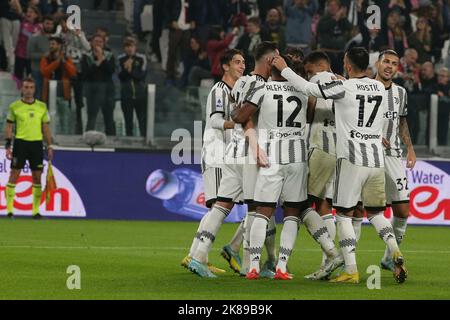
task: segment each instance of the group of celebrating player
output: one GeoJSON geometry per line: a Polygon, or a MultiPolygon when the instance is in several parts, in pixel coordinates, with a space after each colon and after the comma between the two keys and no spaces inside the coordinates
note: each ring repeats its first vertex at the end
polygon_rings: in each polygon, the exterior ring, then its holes
{"type": "Polygon", "coordinates": [[[324,52],[314,51],[304,58],[295,50],[282,56],[273,42],[262,42],[255,50],[255,68],[251,74],[244,76],[245,62],[241,52],[234,49],[226,51],[220,61],[225,75],[212,89],[209,95],[206,109],[207,117],[202,154],[202,167],[207,205],[210,209],[201,221],[189,253],[182,261],[182,265],[201,277],[216,277],[215,273],[225,272],[208,263],[208,254],[223,222],[235,205],[244,202],[248,205],[248,212],[229,244],[222,249],[222,255],[229,263],[232,269],[248,279],[265,277],[283,280],[292,280],[287,264],[294,247],[300,224],[303,223],[314,240],[320,244],[323,252],[322,265],[308,279],[328,279],[334,270],[344,265],[344,270],[332,282],[359,283],[359,277],[355,253],[364,213],[386,245],[386,250],[381,262],[382,267],[392,271],[397,282],[402,283],[408,278],[404,258],[398,247],[405,233],[409,211],[409,197],[400,140],[407,146],[407,168],[413,168],[416,160],[406,121],[407,107],[406,90],[392,82],[399,63],[399,57],[395,51],[387,50],[381,53],[377,62],[377,74],[374,80],[365,76],[369,63],[369,54],[364,48],[356,47],[346,52],[343,63],[348,80],[331,72],[329,58],[324,52]],[[283,208],[284,216],[279,249],[276,255],[274,214],[278,204],[283,208]],[[392,223],[383,215],[387,203],[392,206],[394,214],[392,223]],[[261,269],[261,254],[265,245],[268,258],[261,269]],[[243,243],[243,261],[238,254],[243,243]],[[339,248],[333,243],[337,232],[339,248]],[[331,212],[334,206],[336,213],[336,223],[331,212]]]}

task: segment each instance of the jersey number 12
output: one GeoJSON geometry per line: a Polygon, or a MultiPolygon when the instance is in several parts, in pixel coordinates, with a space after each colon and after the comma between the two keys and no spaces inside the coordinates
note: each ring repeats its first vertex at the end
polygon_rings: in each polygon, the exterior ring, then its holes
{"type": "Polygon", "coordinates": [[[283,96],[281,95],[275,95],[273,96],[274,100],[278,100],[277,122],[277,127],[294,127],[301,128],[301,123],[299,122],[294,121],[298,114],[300,113],[302,106],[301,100],[297,97],[295,96],[291,96],[286,99],[287,103],[296,102],[297,106],[296,107],[292,113],[288,118],[285,123],[285,125],[283,125],[283,96]]]}

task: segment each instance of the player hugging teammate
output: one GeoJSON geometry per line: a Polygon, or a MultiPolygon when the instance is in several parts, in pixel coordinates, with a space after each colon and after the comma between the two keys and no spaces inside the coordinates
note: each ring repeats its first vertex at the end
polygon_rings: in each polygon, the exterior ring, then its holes
{"type": "MultiPolygon", "coordinates": [[[[409,208],[407,183],[401,159],[400,138],[408,148],[407,167],[411,169],[416,161],[406,122],[406,90],[392,83],[398,64],[398,55],[392,50],[381,53],[377,64],[378,72],[376,80],[365,77],[369,62],[368,52],[363,48],[351,48],[344,57],[344,68],[349,80],[340,80],[331,72],[329,59],[325,53],[319,51],[313,52],[304,59],[304,68],[310,81],[303,79],[289,57],[281,56],[273,43],[263,41],[255,50],[255,69],[250,75],[241,77],[228,84],[221,100],[217,101],[217,86],[225,86],[220,82],[212,89],[207,106],[207,128],[218,129],[216,139],[227,145],[224,157],[216,157],[213,171],[204,169],[205,193],[210,195],[212,208],[201,222],[197,232],[195,248],[182,263],[193,272],[203,277],[215,277],[214,270],[208,264],[207,257],[221,224],[234,205],[244,199],[250,210],[229,245],[223,248],[222,253],[232,268],[248,279],[267,277],[282,280],[293,279],[286,266],[294,248],[300,223],[304,224],[313,239],[319,243],[323,252],[322,264],[318,270],[305,278],[314,279],[327,279],[336,268],[345,265],[342,273],[330,282],[359,283],[359,275],[356,263],[356,247],[359,237],[362,218],[358,213],[366,211],[369,220],[387,246],[381,266],[392,271],[397,282],[403,283],[407,276],[404,258],[398,247],[405,232],[409,208]],[[274,251],[274,213],[278,205],[283,208],[284,217],[277,260],[274,251]],[[393,225],[383,216],[387,201],[393,206],[394,216],[393,225]],[[264,242],[268,251],[268,261],[259,269],[264,242]],[[231,130],[232,140],[226,142],[224,130],[231,130]],[[243,238],[244,258],[241,264],[239,253],[243,238]],[[333,244],[337,232],[340,250],[333,244]],[[336,227],[331,207],[336,209],[336,227]],[[311,123],[308,132],[307,123],[311,123]]],[[[212,147],[205,132],[204,154],[211,154],[212,147]]],[[[222,60],[226,78],[231,60],[222,60]]]]}

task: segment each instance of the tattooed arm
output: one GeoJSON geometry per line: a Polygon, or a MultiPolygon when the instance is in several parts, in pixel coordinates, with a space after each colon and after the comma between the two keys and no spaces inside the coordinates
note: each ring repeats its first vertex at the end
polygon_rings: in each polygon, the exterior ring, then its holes
{"type": "Polygon", "coordinates": [[[406,146],[407,148],[407,158],[406,156],[407,164],[407,168],[412,169],[414,168],[416,161],[416,157],[413,145],[411,139],[408,126],[406,117],[401,117],[400,119],[399,134],[401,139],[406,146]]]}

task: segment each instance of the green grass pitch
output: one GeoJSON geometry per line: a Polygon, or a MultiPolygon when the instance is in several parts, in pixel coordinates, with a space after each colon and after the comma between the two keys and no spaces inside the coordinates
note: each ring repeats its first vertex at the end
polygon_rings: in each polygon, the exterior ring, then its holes
{"type": "MultiPolygon", "coordinates": [[[[217,279],[202,279],[181,267],[180,262],[187,252],[198,223],[57,220],[34,221],[27,219],[17,219],[12,221],[1,219],[0,224],[0,299],[178,299],[182,300],[197,299],[306,299],[450,299],[450,228],[440,227],[409,227],[402,247],[409,271],[409,279],[402,285],[396,284],[390,272],[382,271],[380,290],[369,290],[366,286],[366,281],[369,276],[366,272],[368,265],[378,265],[385,247],[371,226],[364,226],[361,239],[357,249],[357,257],[361,278],[360,285],[326,283],[306,280],[302,277],[315,270],[321,259],[319,248],[312,240],[305,228],[301,227],[294,252],[289,263],[291,272],[295,274],[294,281],[276,281],[270,280],[248,281],[234,274],[220,255],[220,249],[231,237],[237,225],[227,224],[222,227],[210,256],[210,262],[228,271],[217,279]],[[69,276],[66,272],[69,265],[78,265],[81,270],[81,290],[67,290],[66,283],[69,276]]],[[[277,239],[279,239],[282,225],[277,226],[277,239]]]]}

